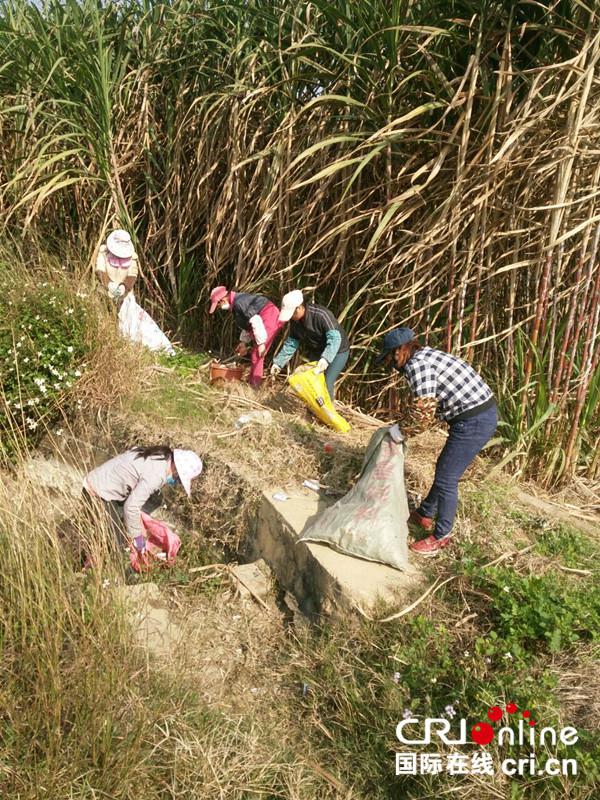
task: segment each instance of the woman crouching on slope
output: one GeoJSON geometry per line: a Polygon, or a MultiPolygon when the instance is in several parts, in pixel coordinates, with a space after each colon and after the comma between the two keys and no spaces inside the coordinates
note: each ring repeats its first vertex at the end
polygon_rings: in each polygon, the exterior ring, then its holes
{"type": "Polygon", "coordinates": [[[200,475],[203,467],[200,457],[194,451],[169,448],[165,446],[136,447],[111,459],[88,473],[83,482],[83,498],[89,509],[94,511],[99,504],[103,507],[109,527],[119,547],[127,546],[128,542],[132,542],[138,552],[145,553],[147,543],[141,517],[141,511],[149,513],[160,505],[160,491],[164,486],[181,484],[189,497],[192,479],[200,475]]]}

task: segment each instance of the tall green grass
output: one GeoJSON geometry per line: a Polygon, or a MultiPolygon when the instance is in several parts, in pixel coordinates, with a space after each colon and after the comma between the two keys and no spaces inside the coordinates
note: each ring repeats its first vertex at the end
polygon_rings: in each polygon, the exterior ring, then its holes
{"type": "Polygon", "coordinates": [[[378,338],[394,324],[408,323],[433,342],[466,356],[497,381],[511,439],[537,441],[530,410],[559,403],[561,424],[554,430],[564,457],[525,457],[522,469],[554,482],[575,474],[596,476],[599,285],[596,132],[599,27],[596,7],[574,0],[505,3],[458,0],[275,3],[259,0],[96,3],[91,0],[30,4],[22,0],[5,0],[0,10],[0,140],[0,205],[5,226],[42,236],[56,249],[65,236],[90,256],[111,223],[132,227],[141,254],[148,302],[167,302],[185,334],[211,348],[230,344],[205,312],[208,292],[215,282],[277,295],[298,284],[339,312],[352,337],[355,355],[343,388],[347,397],[375,409],[386,386],[372,374],[371,357],[378,338]]]}

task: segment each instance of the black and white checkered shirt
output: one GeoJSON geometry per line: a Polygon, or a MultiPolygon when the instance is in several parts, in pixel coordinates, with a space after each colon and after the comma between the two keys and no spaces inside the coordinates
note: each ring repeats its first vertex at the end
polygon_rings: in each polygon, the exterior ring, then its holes
{"type": "Polygon", "coordinates": [[[476,371],[467,363],[456,356],[428,347],[424,347],[414,353],[402,370],[412,392],[417,397],[435,397],[438,401],[437,417],[449,422],[457,416],[486,402],[493,396],[489,387],[476,371]]]}

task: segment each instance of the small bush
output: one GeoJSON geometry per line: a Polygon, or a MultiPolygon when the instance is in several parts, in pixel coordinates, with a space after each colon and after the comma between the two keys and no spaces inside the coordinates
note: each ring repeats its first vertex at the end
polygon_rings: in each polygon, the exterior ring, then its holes
{"type": "Polygon", "coordinates": [[[538,537],[536,548],[542,555],[559,557],[564,566],[575,568],[596,568],[599,554],[597,545],[590,539],[583,535],[578,531],[562,523],[554,523],[538,537]]]}
{"type": "Polygon", "coordinates": [[[474,576],[474,584],[485,590],[492,599],[489,603],[489,613],[495,628],[494,632],[503,647],[515,655],[523,656],[528,653],[538,653],[541,645],[554,652],[570,647],[581,639],[596,639],[600,630],[600,590],[595,585],[573,584],[552,572],[543,576],[531,575],[520,575],[511,569],[497,567],[474,576]]]}
{"type": "Polygon", "coordinates": [[[90,354],[91,342],[90,308],[83,294],[73,292],[61,283],[37,282],[33,279],[24,282],[10,274],[0,274],[0,438],[0,457],[9,455],[20,441],[35,442],[68,401],[73,388],[86,366],[85,358],[90,354]]]}

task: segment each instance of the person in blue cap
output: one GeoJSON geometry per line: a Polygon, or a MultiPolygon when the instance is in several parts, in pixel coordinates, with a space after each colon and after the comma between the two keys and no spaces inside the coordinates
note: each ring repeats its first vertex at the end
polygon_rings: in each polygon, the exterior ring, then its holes
{"type": "Polygon", "coordinates": [[[458,482],[470,464],[492,436],[497,426],[497,411],[495,399],[490,388],[473,367],[458,357],[436,349],[420,345],[411,329],[402,327],[385,334],[381,353],[376,363],[386,362],[404,376],[412,393],[411,402],[402,410],[399,421],[388,429],[393,441],[402,442],[403,438],[427,430],[437,417],[449,425],[449,436],[437,460],[434,482],[427,496],[416,510],[410,514],[409,523],[428,533],[426,537],[409,545],[412,550],[424,556],[432,556],[449,544],[458,502],[458,482]]]}

